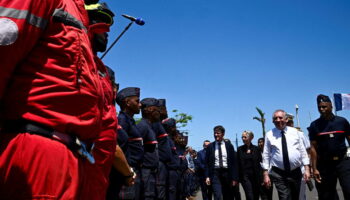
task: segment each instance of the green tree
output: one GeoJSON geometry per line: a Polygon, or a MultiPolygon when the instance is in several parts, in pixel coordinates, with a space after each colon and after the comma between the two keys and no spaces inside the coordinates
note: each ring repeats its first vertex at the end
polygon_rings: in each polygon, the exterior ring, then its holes
{"type": "Polygon", "coordinates": [[[261,117],[256,117],[256,116],[252,118],[260,122],[262,126],[263,136],[264,138],[265,136],[265,132],[266,134],[265,127],[265,123],[266,119],[264,118],[265,114],[262,110],[257,107],[256,108],[256,109],[258,112],[260,116],[261,117]]]}
{"type": "Polygon", "coordinates": [[[174,117],[172,117],[176,120],[177,124],[177,128],[183,133],[186,135],[188,135],[188,131],[186,130],[180,130],[184,128],[189,124],[187,123],[192,122],[193,116],[185,113],[179,112],[177,112],[179,111],[175,109],[173,110],[172,111],[174,115],[174,117]]]}

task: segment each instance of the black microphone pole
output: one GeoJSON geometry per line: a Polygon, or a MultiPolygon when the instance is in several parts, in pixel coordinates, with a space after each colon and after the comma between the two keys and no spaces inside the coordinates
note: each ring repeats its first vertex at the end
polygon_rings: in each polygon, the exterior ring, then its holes
{"type": "Polygon", "coordinates": [[[104,53],[101,57],[100,59],[102,60],[105,56],[110,50],[118,41],[123,35],[130,27],[134,22],[135,21],[131,21],[125,28],[123,31],[115,40],[111,45],[104,53]]]}

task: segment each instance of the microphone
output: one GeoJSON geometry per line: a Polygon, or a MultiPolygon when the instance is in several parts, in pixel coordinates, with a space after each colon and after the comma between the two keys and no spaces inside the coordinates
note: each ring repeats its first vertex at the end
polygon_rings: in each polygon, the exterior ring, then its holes
{"type": "Polygon", "coordinates": [[[146,23],[145,22],[142,18],[137,18],[124,14],[122,14],[122,16],[132,21],[141,26],[142,26],[146,23]]]}

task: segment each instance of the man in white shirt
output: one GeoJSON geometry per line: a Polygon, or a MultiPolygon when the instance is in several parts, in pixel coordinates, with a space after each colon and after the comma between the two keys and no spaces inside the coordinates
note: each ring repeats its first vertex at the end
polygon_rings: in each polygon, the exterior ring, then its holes
{"type": "Polygon", "coordinates": [[[271,187],[270,177],[275,184],[280,200],[298,200],[299,198],[300,187],[302,175],[301,166],[305,167],[304,179],[308,181],[310,177],[309,166],[309,159],[302,139],[297,129],[286,126],[288,119],[284,110],[276,110],[273,115],[273,121],[275,128],[266,133],[265,140],[265,144],[263,153],[263,157],[264,183],[266,187],[271,187]],[[270,166],[272,167],[270,172],[268,172],[270,166]]]}

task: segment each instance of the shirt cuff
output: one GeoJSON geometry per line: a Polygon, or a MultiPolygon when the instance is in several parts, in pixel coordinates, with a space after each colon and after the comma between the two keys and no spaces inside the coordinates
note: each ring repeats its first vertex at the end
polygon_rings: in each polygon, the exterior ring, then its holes
{"type": "Polygon", "coordinates": [[[307,165],[311,164],[310,163],[310,159],[308,158],[304,158],[302,161],[304,166],[307,165]]]}
{"type": "Polygon", "coordinates": [[[261,163],[261,167],[265,170],[269,170],[270,166],[269,168],[269,164],[265,163],[261,163]]]}

